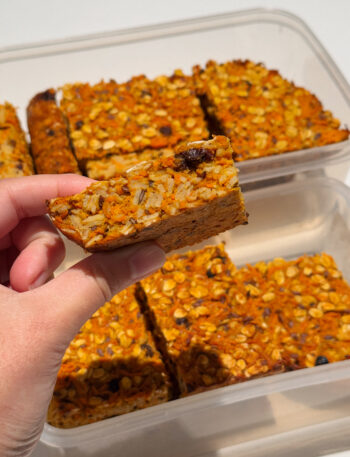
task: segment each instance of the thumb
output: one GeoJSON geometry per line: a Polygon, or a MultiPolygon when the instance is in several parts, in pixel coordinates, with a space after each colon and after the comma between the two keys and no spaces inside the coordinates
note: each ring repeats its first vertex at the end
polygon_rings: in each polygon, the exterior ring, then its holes
{"type": "Polygon", "coordinates": [[[84,323],[91,317],[94,312],[114,295],[130,285],[147,276],[161,267],[165,260],[165,255],[162,249],[154,242],[144,242],[125,247],[115,251],[95,254],[81,261],[54,279],[42,286],[29,292],[37,296],[37,303],[42,301],[43,311],[46,318],[55,330],[55,340],[60,343],[67,344],[71,341],[84,323]]]}

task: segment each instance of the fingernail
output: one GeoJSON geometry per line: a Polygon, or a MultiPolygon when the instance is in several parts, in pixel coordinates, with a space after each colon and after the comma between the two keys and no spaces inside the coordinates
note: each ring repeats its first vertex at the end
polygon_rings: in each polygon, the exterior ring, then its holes
{"type": "Polygon", "coordinates": [[[133,253],[128,259],[133,281],[138,280],[147,276],[159,269],[163,264],[165,260],[165,255],[163,250],[156,244],[151,244],[153,245],[140,246],[140,248],[133,253]]]}
{"type": "Polygon", "coordinates": [[[44,272],[38,276],[35,281],[34,281],[28,286],[28,290],[32,290],[42,285],[47,281],[48,277],[47,272],[44,272]]]}

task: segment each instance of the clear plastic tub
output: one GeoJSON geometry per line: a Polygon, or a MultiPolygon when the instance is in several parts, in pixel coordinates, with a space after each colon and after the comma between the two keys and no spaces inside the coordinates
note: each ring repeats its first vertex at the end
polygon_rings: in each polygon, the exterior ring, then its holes
{"type": "MultiPolygon", "coordinates": [[[[119,455],[126,457],[150,456],[155,457],[191,457],[211,452],[213,456],[221,448],[246,444],[262,438],[347,417],[350,410],[350,360],[329,365],[272,376],[214,390],[85,426],[66,430],[54,428],[46,424],[41,439],[41,445],[45,450],[47,456],[95,456],[108,457],[119,455]]],[[[212,239],[206,243],[216,243],[225,239],[228,253],[237,265],[280,256],[294,258],[305,253],[326,252],[332,255],[348,281],[350,280],[350,189],[332,178],[301,176],[288,182],[247,192],[246,199],[250,220],[248,226],[240,227],[212,239]]],[[[77,259],[72,250],[68,263],[77,259]]]]}
{"type": "MultiPolygon", "coordinates": [[[[313,91],[330,110],[344,123],[350,124],[350,87],[329,55],[307,26],[298,18],[286,12],[257,9],[242,12],[103,34],[34,45],[23,48],[9,48],[0,50],[0,100],[7,99],[19,107],[22,120],[27,103],[34,94],[49,87],[57,87],[67,82],[82,81],[96,82],[102,78],[122,81],[142,72],[151,77],[164,73],[170,74],[177,67],[189,72],[195,63],[203,64],[212,57],[218,61],[240,58],[263,62],[270,68],[276,68],[286,77],[313,91]]],[[[348,164],[337,167],[333,166],[349,159],[350,141],[337,144],[250,161],[240,164],[242,182],[249,182],[317,168],[326,168],[329,174],[345,180],[348,164]]]]}

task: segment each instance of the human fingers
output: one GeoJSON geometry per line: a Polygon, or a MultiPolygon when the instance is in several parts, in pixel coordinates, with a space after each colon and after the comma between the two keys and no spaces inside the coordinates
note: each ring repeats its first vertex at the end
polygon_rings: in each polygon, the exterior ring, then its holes
{"type": "Polygon", "coordinates": [[[5,179],[0,181],[0,206],[1,210],[0,227],[0,239],[16,227],[21,219],[42,215],[46,213],[46,200],[60,196],[72,195],[81,191],[94,181],[82,176],[70,174],[62,174],[60,175],[40,175],[17,178],[5,179]]]}
{"type": "Polygon", "coordinates": [[[10,283],[12,288],[19,292],[23,292],[41,285],[45,283],[64,259],[65,252],[64,243],[54,227],[46,216],[39,216],[21,220],[12,232],[11,236],[13,244],[19,252],[19,254],[11,266],[10,275],[10,283]]]}
{"type": "Polygon", "coordinates": [[[0,251],[6,250],[7,249],[12,245],[12,241],[10,236],[11,235],[7,234],[2,238],[0,238],[0,251]]]}
{"type": "Polygon", "coordinates": [[[0,284],[8,286],[9,284],[9,276],[11,268],[15,260],[18,255],[18,251],[15,247],[15,246],[12,245],[5,249],[0,252],[0,284]]]}
{"type": "Polygon", "coordinates": [[[163,251],[155,242],[145,242],[129,246],[110,252],[94,254],[78,263],[48,283],[28,293],[37,297],[34,302],[39,304],[39,311],[50,322],[54,322],[56,331],[55,341],[64,338],[67,345],[85,321],[102,305],[118,292],[160,268],[166,258],[163,251]]]}

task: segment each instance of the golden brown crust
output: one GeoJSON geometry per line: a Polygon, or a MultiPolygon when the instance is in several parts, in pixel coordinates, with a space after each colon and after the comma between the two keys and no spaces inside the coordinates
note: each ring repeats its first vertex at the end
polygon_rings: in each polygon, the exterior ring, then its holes
{"type": "Polygon", "coordinates": [[[33,97],[27,108],[27,118],[28,126],[31,138],[31,148],[37,172],[40,174],[81,173],[70,145],[66,123],[62,113],[56,103],[55,92],[52,88],[33,97]]]}
{"type": "Polygon", "coordinates": [[[242,195],[238,185],[237,171],[232,160],[232,150],[226,137],[216,137],[212,140],[191,143],[179,147],[174,156],[161,158],[152,162],[143,162],[113,180],[94,183],[82,193],[72,197],[54,199],[49,202],[49,213],[54,223],[65,235],[91,252],[112,249],[144,240],[155,239],[167,251],[196,243],[215,234],[246,222],[247,218],[242,195]]]}
{"type": "Polygon", "coordinates": [[[267,263],[262,262],[236,270],[228,258],[221,245],[182,255],[170,256],[162,269],[142,282],[142,289],[138,289],[138,298],[152,322],[163,356],[177,379],[183,395],[246,380],[254,377],[350,359],[350,287],[343,278],[332,257],[326,254],[304,256],[292,261],[277,259],[267,263]]]}
{"type": "Polygon", "coordinates": [[[193,72],[197,93],[201,97],[215,133],[224,134],[231,139],[236,161],[245,160],[344,141],[349,137],[349,129],[340,129],[340,122],[334,118],[331,112],[324,110],[320,101],[309,91],[292,83],[281,77],[277,70],[267,70],[263,64],[256,64],[250,61],[230,61],[220,64],[210,59],[204,68],[197,66],[193,67],[193,72]]]}
{"type": "Polygon", "coordinates": [[[151,80],[142,75],[134,77],[126,83],[119,84],[114,81],[100,83],[93,85],[78,83],[64,85],[61,107],[69,121],[71,136],[78,161],[83,163],[90,159],[99,159],[111,154],[120,154],[141,151],[147,148],[156,149],[172,147],[182,141],[194,141],[208,138],[208,132],[199,101],[195,94],[192,78],[185,75],[178,69],[171,77],[161,76],[151,80]]]}
{"type": "Polygon", "coordinates": [[[58,376],[53,396],[48,413],[48,421],[52,426],[67,428],[79,426],[161,403],[169,400],[171,395],[170,382],[163,363],[156,348],[151,334],[147,329],[145,320],[134,297],[134,287],[130,287],[116,296],[97,311],[85,324],[66,350],[58,376]]]}
{"type": "Polygon", "coordinates": [[[64,357],[49,412],[49,423],[61,427],[72,427],[159,403],[170,398],[171,394],[189,395],[267,375],[334,362],[350,358],[350,289],[331,256],[324,253],[288,261],[278,258],[268,263],[262,262],[236,269],[225,252],[223,245],[208,246],[202,250],[169,256],[161,270],[137,285],[116,296],[93,315],[72,342],[64,357]],[[166,373],[164,363],[172,375],[172,386],[166,373]],[[134,298],[135,291],[140,308],[134,298]]]}
{"type": "Polygon", "coordinates": [[[343,278],[332,257],[323,253],[312,256],[304,256],[292,261],[277,259],[267,263],[261,262],[254,267],[249,266],[236,275],[235,279],[240,285],[241,291],[248,274],[258,290],[254,289],[255,297],[251,295],[244,306],[256,308],[260,306],[264,310],[261,316],[261,324],[274,330],[270,334],[272,339],[278,344],[285,363],[288,369],[295,369],[309,367],[324,363],[329,363],[350,358],[350,287],[343,278]]]}
{"type": "Polygon", "coordinates": [[[238,313],[231,300],[230,290],[233,286],[236,270],[224,250],[223,245],[207,247],[197,252],[189,252],[184,255],[178,254],[169,257],[162,269],[141,283],[145,293],[143,305],[152,320],[162,353],[177,378],[181,394],[186,395],[279,372],[284,370],[283,360],[279,353],[267,346],[264,337],[266,332],[253,317],[255,310],[245,309],[243,313],[238,313]]]}
{"type": "Polygon", "coordinates": [[[26,176],[34,174],[33,164],[32,159],[29,153],[24,133],[22,129],[14,107],[8,103],[3,104],[5,105],[0,105],[0,179],[4,178],[26,176]]]}

